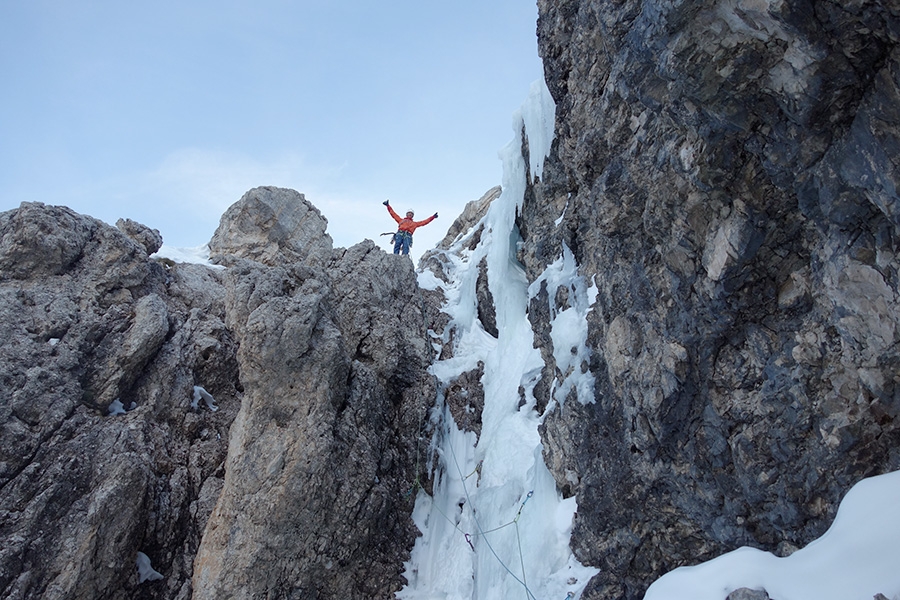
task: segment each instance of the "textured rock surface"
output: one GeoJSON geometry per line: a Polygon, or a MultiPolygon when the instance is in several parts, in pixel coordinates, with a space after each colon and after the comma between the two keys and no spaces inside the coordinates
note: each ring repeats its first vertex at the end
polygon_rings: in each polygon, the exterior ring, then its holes
{"type": "Polygon", "coordinates": [[[333,242],[326,232],[327,221],[317,208],[307,201],[303,195],[293,190],[273,187],[258,187],[249,191],[226,211],[209,244],[211,260],[219,264],[239,258],[244,258],[272,266],[288,261],[306,263],[321,267],[329,261],[333,242]]]}
{"type": "Polygon", "coordinates": [[[159,231],[145,226],[130,219],[119,219],[116,223],[116,227],[134,241],[143,246],[149,256],[158,251],[162,245],[163,239],[159,231]]]}
{"type": "MultiPolygon", "coordinates": [[[[20,208],[0,215],[0,412],[0,593],[5,598],[189,598],[192,562],[211,504],[208,498],[220,489],[228,427],[238,408],[236,345],[224,325],[224,290],[216,272],[204,267],[203,284],[178,293],[169,285],[183,277],[181,264],[168,271],[148,258],[149,247],[100,222],[60,207],[24,203],[20,208]],[[193,385],[203,385],[219,400],[219,412],[190,408],[193,385]],[[134,561],[139,550],[148,555],[163,580],[140,583],[134,561]],[[194,291],[219,300],[193,310],[194,291]],[[125,414],[110,414],[110,405],[117,400],[125,414]]],[[[133,223],[128,230],[155,245],[148,229],[133,223]]]]}
{"type": "Polygon", "coordinates": [[[436,390],[426,369],[434,352],[424,333],[437,313],[433,294],[419,292],[409,258],[384,254],[369,241],[346,250],[333,250],[318,211],[290,189],[257,188],[227,212],[217,233],[219,261],[232,266],[225,270],[148,259],[159,246],[158,232],[124,219],[116,229],[65,208],[30,203],[0,215],[0,451],[0,595],[4,598],[103,598],[346,597],[389,598],[403,583],[401,574],[416,532],[410,516],[415,484],[427,485],[418,437],[436,390]],[[140,582],[136,562],[141,551],[163,578],[140,582]],[[192,403],[193,386],[202,386],[214,397],[218,410],[192,403]]]}
{"type": "Polygon", "coordinates": [[[502,190],[500,186],[496,186],[487,191],[477,200],[467,203],[462,212],[454,221],[449,228],[447,233],[443,239],[434,250],[427,251],[423,256],[423,263],[427,262],[427,257],[433,252],[446,251],[460,235],[465,234],[481,220],[485,215],[490,204],[500,196],[502,190]]]}
{"type": "MultiPolygon", "coordinates": [[[[780,553],[807,543],[826,530],[843,494],[862,477],[900,468],[900,404],[897,373],[898,285],[897,107],[900,90],[897,6],[888,2],[710,1],[695,2],[539,0],[539,47],[549,88],[557,103],[557,138],[539,183],[530,189],[518,223],[524,242],[520,257],[534,281],[568,246],[585,276],[597,275],[598,297],[588,317],[596,402],[585,407],[574,401],[548,416],[544,424],[545,456],[564,492],[577,494],[580,506],[572,544],[581,562],[601,567],[585,598],[640,598],[651,581],[666,571],[748,544],[780,553]]],[[[546,315],[531,311],[538,342],[553,373],[546,315]]]]}
{"type": "Polygon", "coordinates": [[[759,590],[753,590],[746,588],[741,588],[734,591],[728,595],[726,600],[770,600],[768,595],[765,591],[759,590]]]}
{"type": "Polygon", "coordinates": [[[484,407],[484,390],[481,382],[484,372],[484,364],[479,361],[477,368],[464,373],[448,385],[444,391],[446,401],[455,422],[461,430],[475,432],[480,438],[482,423],[482,415],[484,407]]]}
{"type": "MultiPolygon", "coordinates": [[[[306,598],[389,598],[402,586],[401,572],[416,532],[410,517],[414,496],[406,494],[417,479],[416,437],[436,390],[426,370],[433,352],[425,337],[426,319],[411,262],[405,257],[385,254],[368,241],[348,249],[335,251],[326,269],[310,266],[314,261],[292,262],[293,253],[266,255],[273,268],[246,260],[226,259],[235,264],[226,275],[229,323],[240,340],[241,381],[246,395],[232,430],[224,489],[207,527],[195,567],[194,598],[251,597],[306,598]]],[[[257,210],[249,203],[226,213],[220,231],[231,228],[230,219],[243,223],[260,221],[242,212],[257,210]]]]}

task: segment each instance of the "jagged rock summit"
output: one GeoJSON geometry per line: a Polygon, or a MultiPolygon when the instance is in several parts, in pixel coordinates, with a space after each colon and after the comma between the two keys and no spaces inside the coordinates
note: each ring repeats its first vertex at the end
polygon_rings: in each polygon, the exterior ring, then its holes
{"type": "Polygon", "coordinates": [[[409,258],[385,254],[369,240],[349,249],[333,249],[320,212],[295,191],[257,187],[226,213],[212,244],[226,269],[158,261],[147,256],[161,244],[159,233],[124,219],[117,229],[66,208],[27,203],[0,216],[0,321],[4,340],[0,358],[0,597],[9,598],[390,597],[403,583],[401,573],[414,537],[411,489],[428,475],[417,473],[418,435],[435,388],[426,371],[433,351],[425,338],[433,302],[419,291],[409,258]]]}
{"type": "Polygon", "coordinates": [[[331,238],[326,232],[327,221],[317,208],[307,201],[304,195],[289,189],[269,187],[259,187],[250,190],[236,203],[227,209],[209,244],[211,261],[221,264],[236,258],[246,258],[271,266],[285,262],[300,263],[312,263],[320,267],[329,257],[333,246],[331,238]]]}

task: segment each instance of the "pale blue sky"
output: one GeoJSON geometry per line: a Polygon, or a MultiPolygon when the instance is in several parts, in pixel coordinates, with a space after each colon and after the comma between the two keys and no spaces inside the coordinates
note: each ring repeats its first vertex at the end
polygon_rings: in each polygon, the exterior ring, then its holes
{"type": "Polygon", "coordinates": [[[270,0],[162,1],[143,3],[100,0],[0,0],[0,211],[17,207],[22,200],[61,204],[112,223],[125,216],[160,230],[169,246],[196,246],[208,241],[225,209],[251,187],[270,184],[297,189],[325,213],[336,245],[348,246],[366,237],[385,243],[378,235],[395,227],[380,202],[389,197],[398,209],[414,208],[419,219],[439,210],[441,219],[416,232],[416,255],[436,243],[465,204],[502,180],[498,151],[513,138],[512,115],[528,94],[530,83],[542,76],[535,40],[535,0],[463,0],[455,2],[347,0],[343,2],[270,0]]]}

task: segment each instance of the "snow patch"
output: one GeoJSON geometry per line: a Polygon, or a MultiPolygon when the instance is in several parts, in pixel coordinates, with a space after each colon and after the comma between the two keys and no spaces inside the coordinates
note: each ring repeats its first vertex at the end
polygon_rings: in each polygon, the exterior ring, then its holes
{"type": "Polygon", "coordinates": [[[144,552],[137,552],[136,563],[139,576],[139,583],[142,583],[146,581],[154,581],[164,579],[163,575],[153,569],[150,559],[144,552]]]}
{"type": "Polygon", "coordinates": [[[185,248],[168,246],[163,244],[158,251],[150,256],[151,259],[167,259],[177,263],[188,263],[199,264],[218,269],[224,269],[224,266],[214,264],[210,262],[210,252],[207,244],[195,247],[185,248]]]}
{"type": "Polygon", "coordinates": [[[754,548],[744,547],[697,566],[679,568],[665,575],[650,586],[643,600],[723,600],[730,592],[740,588],[764,589],[770,597],[779,600],[846,600],[850,598],[871,598],[880,593],[894,600],[900,599],[900,571],[897,559],[897,542],[900,538],[900,471],[860,481],[848,492],[840,506],[833,524],[822,537],[789,556],[781,558],[754,548]]]}
{"type": "Polygon", "coordinates": [[[191,408],[195,410],[199,408],[199,401],[203,399],[208,409],[214,412],[218,410],[218,408],[212,395],[207,392],[202,386],[193,386],[193,396],[191,404],[191,408]]]}
{"type": "Polygon", "coordinates": [[[559,226],[562,222],[563,221],[569,205],[568,199],[561,214],[554,222],[555,226],[559,226]]]}
{"type": "Polygon", "coordinates": [[[108,407],[108,411],[107,412],[108,416],[114,416],[124,414],[126,414],[126,411],[122,402],[118,399],[113,400],[108,407]]]}

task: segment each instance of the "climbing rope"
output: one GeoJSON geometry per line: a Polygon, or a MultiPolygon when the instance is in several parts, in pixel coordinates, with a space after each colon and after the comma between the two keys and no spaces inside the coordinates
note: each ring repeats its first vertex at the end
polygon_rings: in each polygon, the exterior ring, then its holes
{"type": "Polygon", "coordinates": [[[474,475],[479,472],[483,464],[483,460],[480,460],[473,471],[467,475],[464,479],[468,479],[474,475]]]}
{"type": "MultiPolygon", "coordinates": [[[[528,501],[533,496],[534,490],[529,491],[519,507],[514,519],[506,523],[488,530],[483,529],[477,516],[477,512],[471,498],[466,481],[481,470],[483,461],[479,461],[474,470],[469,475],[464,475],[458,461],[452,444],[448,444],[450,448],[451,454],[461,481],[467,502],[471,508],[472,516],[478,530],[477,533],[466,532],[442,510],[438,502],[433,500],[432,505],[452,527],[462,534],[472,551],[476,552],[473,539],[480,536],[493,555],[506,572],[517,582],[522,585],[526,593],[526,600],[538,600],[528,587],[519,527],[518,522],[528,501]],[[515,525],[517,543],[522,576],[520,579],[501,558],[491,544],[486,535],[503,529],[515,525]]],[[[422,488],[420,477],[420,446],[425,413],[425,406],[423,402],[422,407],[416,444],[416,476],[412,486],[403,496],[407,497],[422,488]]],[[[420,303],[426,343],[430,343],[428,336],[428,330],[424,299],[421,289],[417,284],[417,291],[420,303]]],[[[439,390],[439,381],[432,371],[435,389],[439,390]]],[[[574,597],[570,592],[565,599],[569,600],[574,597]]]]}
{"type": "MultiPolygon", "coordinates": [[[[525,580],[524,559],[521,548],[521,543],[519,543],[519,552],[523,573],[523,578],[521,579],[514,573],[500,557],[485,536],[489,531],[483,530],[478,518],[461,469],[452,444],[449,444],[452,456],[460,476],[463,488],[467,501],[472,508],[473,519],[480,534],[490,551],[500,564],[516,581],[522,585],[527,595],[526,597],[532,600],[538,600],[530,590],[525,580]]],[[[522,504],[516,517],[512,522],[516,524],[517,535],[518,537],[518,519],[525,504],[529,498],[534,494],[531,490],[522,504]]],[[[470,541],[470,545],[474,552],[474,547],[470,541]]]]}
{"type": "MultiPolygon", "coordinates": [[[[420,448],[422,433],[426,410],[425,404],[422,403],[419,416],[419,422],[416,439],[416,464],[415,479],[410,489],[404,494],[404,498],[408,497],[423,487],[420,478],[420,448]]],[[[416,288],[421,310],[423,325],[423,329],[426,345],[430,344],[428,337],[429,331],[425,306],[421,288],[417,281],[416,288]]],[[[439,387],[439,381],[436,375],[432,371],[432,377],[436,392],[439,387]]]]}

